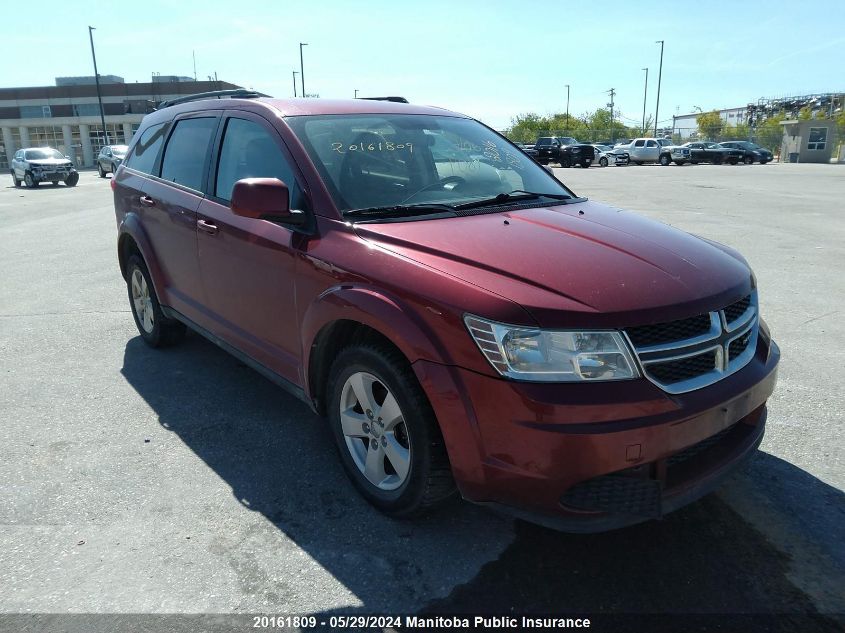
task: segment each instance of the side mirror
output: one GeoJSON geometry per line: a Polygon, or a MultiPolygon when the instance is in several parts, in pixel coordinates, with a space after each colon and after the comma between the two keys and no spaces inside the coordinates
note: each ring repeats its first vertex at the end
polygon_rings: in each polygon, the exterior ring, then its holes
{"type": "Polygon", "coordinates": [[[304,224],[306,217],[303,211],[291,210],[289,204],[289,190],[286,184],[275,178],[246,178],[236,182],[233,188],[231,196],[230,207],[234,214],[243,217],[255,219],[265,219],[297,225],[304,224]]]}

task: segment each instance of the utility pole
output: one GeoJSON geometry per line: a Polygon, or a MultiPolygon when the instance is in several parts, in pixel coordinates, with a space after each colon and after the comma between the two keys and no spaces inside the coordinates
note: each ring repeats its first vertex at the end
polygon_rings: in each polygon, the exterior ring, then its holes
{"type": "Polygon", "coordinates": [[[299,43],[300,53],[301,71],[300,69],[301,88],[302,96],[305,97],[306,95],[304,84],[304,74],[303,51],[303,47],[309,44],[305,43],[299,43]]]}
{"type": "Polygon", "coordinates": [[[664,40],[654,42],[661,45],[659,73],[657,93],[656,104],[655,118],[654,125],[654,136],[657,137],[657,132],[659,108],[659,103],[661,86],[662,74],[662,66],[664,46],[664,40]]]}
{"type": "Polygon", "coordinates": [[[570,92],[570,85],[568,84],[566,85],[567,93],[566,118],[566,124],[565,135],[569,136],[568,135],[569,117],[570,92]]]}
{"type": "Polygon", "coordinates": [[[615,89],[611,88],[608,92],[611,98],[611,102],[608,105],[610,109],[610,119],[611,145],[615,139],[615,133],[613,128],[614,116],[614,105],[615,89]]]}
{"type": "Polygon", "coordinates": [[[294,96],[296,99],[297,95],[296,80],[296,75],[299,74],[298,71],[292,71],[293,83],[294,96]]]}
{"type": "Polygon", "coordinates": [[[193,67],[194,81],[197,81],[196,63],[195,50],[192,51],[193,63],[193,67]]]}
{"type": "Polygon", "coordinates": [[[643,113],[642,132],[643,136],[645,135],[646,111],[647,90],[648,82],[648,73],[649,69],[644,67],[645,75],[645,86],[644,90],[643,113]]]}
{"type": "Polygon", "coordinates": [[[101,122],[105,140],[105,145],[109,145],[109,139],[104,118],[103,106],[102,101],[100,85],[93,40],[93,31],[96,27],[88,26],[91,49],[95,75],[95,79],[97,95],[99,106],[101,122]]]}

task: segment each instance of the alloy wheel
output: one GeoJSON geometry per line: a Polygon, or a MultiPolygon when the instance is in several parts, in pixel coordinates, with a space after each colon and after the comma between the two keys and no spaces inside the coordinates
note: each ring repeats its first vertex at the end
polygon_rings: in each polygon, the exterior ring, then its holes
{"type": "Polygon", "coordinates": [[[141,326],[147,334],[153,333],[154,325],[154,312],[152,302],[148,285],[141,271],[136,267],[132,274],[131,282],[132,298],[133,308],[141,326]]]}
{"type": "Polygon", "coordinates": [[[397,400],[384,383],[368,372],[357,372],[348,377],[342,388],[340,400],[340,420],[345,443],[354,463],[369,483],[382,490],[390,491],[400,488],[408,478],[411,462],[411,448],[409,435],[405,421],[397,400]]]}

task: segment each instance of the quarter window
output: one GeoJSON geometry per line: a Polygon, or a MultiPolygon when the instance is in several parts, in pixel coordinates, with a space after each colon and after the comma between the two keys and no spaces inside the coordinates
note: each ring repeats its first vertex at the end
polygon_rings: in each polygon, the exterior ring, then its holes
{"type": "Polygon", "coordinates": [[[126,163],[127,167],[146,174],[151,174],[155,165],[156,160],[163,142],[166,129],[165,123],[153,125],[145,130],[136,144],[131,155],[126,163]]]}
{"type": "Polygon", "coordinates": [[[290,204],[292,208],[302,208],[301,192],[297,187],[293,170],[278,144],[265,128],[256,122],[230,117],[226,127],[218,163],[214,195],[226,201],[230,200],[233,187],[237,181],[246,178],[277,178],[287,185],[291,194],[290,204]]]}
{"type": "Polygon", "coordinates": [[[215,130],[217,119],[213,117],[200,117],[178,120],[165,149],[161,169],[161,178],[165,180],[179,184],[197,191],[202,189],[203,176],[206,163],[205,160],[210,142],[215,130]]]}

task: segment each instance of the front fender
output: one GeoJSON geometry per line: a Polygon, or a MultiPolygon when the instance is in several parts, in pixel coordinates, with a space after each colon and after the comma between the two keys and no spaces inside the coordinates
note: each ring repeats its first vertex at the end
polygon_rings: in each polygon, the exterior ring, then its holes
{"type": "Polygon", "coordinates": [[[323,329],[339,321],[354,321],[365,325],[377,331],[393,343],[411,363],[421,359],[447,364],[452,364],[446,347],[430,326],[418,316],[418,311],[404,304],[402,300],[379,289],[363,285],[343,285],[329,288],[307,307],[301,321],[301,328],[303,347],[303,376],[307,393],[311,395],[312,390],[307,378],[310,374],[310,350],[323,329]]]}
{"type": "Polygon", "coordinates": [[[127,213],[118,225],[118,256],[122,274],[126,277],[124,243],[127,238],[131,238],[140,252],[149,272],[156,295],[161,303],[167,304],[165,288],[166,286],[164,274],[160,267],[154,250],[146,232],[143,227],[139,218],[135,213],[127,213]]]}

